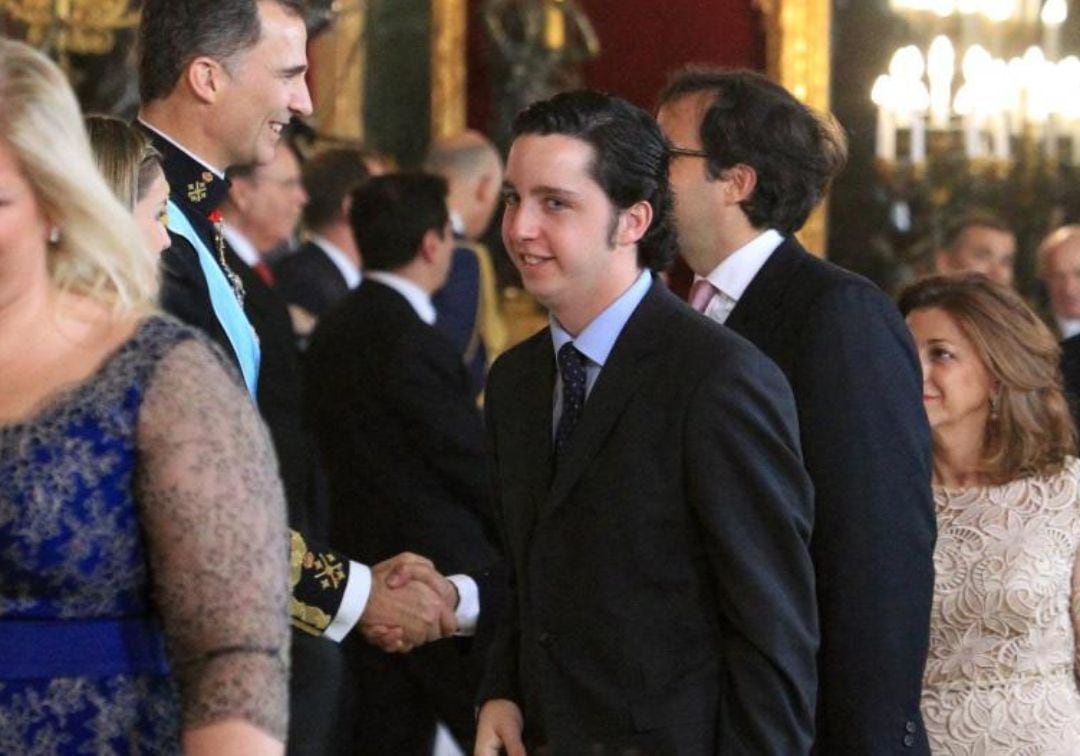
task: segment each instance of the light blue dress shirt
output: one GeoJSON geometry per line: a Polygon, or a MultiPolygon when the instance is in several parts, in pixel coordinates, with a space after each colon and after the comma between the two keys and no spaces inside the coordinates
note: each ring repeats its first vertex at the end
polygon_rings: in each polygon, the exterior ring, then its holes
{"type": "MultiPolygon", "coordinates": [[[[629,319],[647,293],[652,283],[651,271],[645,270],[625,292],[587,325],[576,338],[572,337],[559,323],[553,315],[548,317],[555,356],[564,344],[572,342],[577,350],[585,357],[586,381],[586,400],[589,395],[617,340],[629,319]]],[[[552,431],[553,439],[562,411],[562,376],[556,369],[552,431]]]]}

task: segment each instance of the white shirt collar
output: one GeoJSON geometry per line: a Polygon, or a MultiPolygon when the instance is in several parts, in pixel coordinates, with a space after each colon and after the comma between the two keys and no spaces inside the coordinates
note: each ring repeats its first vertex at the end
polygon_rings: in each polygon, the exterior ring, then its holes
{"type": "Polygon", "coordinates": [[[1080,333],[1080,319],[1068,319],[1055,316],[1059,331],[1061,335],[1062,339],[1067,339],[1080,333]]]}
{"type": "Polygon", "coordinates": [[[222,224],[222,234],[225,240],[233,250],[248,266],[253,268],[260,262],[261,258],[257,250],[249,239],[233,227],[227,224],[222,224]]]}
{"type": "Polygon", "coordinates": [[[449,213],[449,217],[454,235],[465,237],[465,226],[463,218],[460,213],[450,208],[449,213]]]}
{"type": "Polygon", "coordinates": [[[652,284],[652,274],[647,270],[643,270],[631,286],[582,330],[576,338],[570,335],[553,315],[549,315],[549,322],[554,351],[556,355],[564,344],[572,341],[577,349],[595,365],[603,367],[614,346],[630,317],[647,294],[652,284]]]}
{"type": "MultiPolygon", "coordinates": [[[[735,302],[739,300],[751,282],[771,255],[784,242],[784,237],[775,229],[768,229],[751,241],[728,256],[705,277],[721,292],[735,302]]],[[[702,277],[695,275],[695,280],[702,277]]]]}
{"type": "Polygon", "coordinates": [[[151,125],[144,120],[140,118],[137,119],[140,124],[177,148],[186,154],[201,165],[209,169],[218,179],[225,179],[225,172],[217,168],[182,145],[165,133],[151,125]]]}
{"type": "Polygon", "coordinates": [[[393,289],[406,299],[421,320],[430,325],[434,325],[436,320],[436,311],[431,301],[431,296],[415,283],[399,275],[386,271],[367,271],[364,276],[369,280],[375,280],[393,289]]]}
{"type": "Polygon", "coordinates": [[[309,238],[327,257],[337,268],[345,280],[349,290],[357,287],[361,281],[362,275],[360,270],[344,251],[324,237],[317,234],[311,234],[309,238]]]}

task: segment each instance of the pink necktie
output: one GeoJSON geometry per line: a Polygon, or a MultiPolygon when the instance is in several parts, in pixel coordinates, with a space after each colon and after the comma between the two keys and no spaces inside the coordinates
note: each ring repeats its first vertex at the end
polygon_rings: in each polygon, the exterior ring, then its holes
{"type": "Polygon", "coordinates": [[[692,308],[699,312],[704,313],[708,305],[717,292],[716,287],[707,279],[702,278],[695,281],[691,288],[689,304],[692,308]]]}

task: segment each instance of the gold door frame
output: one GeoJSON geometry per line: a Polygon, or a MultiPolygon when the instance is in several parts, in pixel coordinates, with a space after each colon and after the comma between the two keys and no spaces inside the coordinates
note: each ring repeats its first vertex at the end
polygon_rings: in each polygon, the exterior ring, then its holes
{"type": "MultiPolygon", "coordinates": [[[[766,21],[767,72],[769,76],[786,88],[811,107],[822,112],[830,112],[831,44],[832,0],[755,0],[766,21]]],[[[824,201],[814,212],[798,235],[808,250],[824,256],[827,241],[826,206],[824,201]]]]}
{"type": "MultiPolygon", "coordinates": [[[[754,0],[766,19],[767,74],[816,110],[827,112],[830,108],[831,21],[832,15],[831,0],[754,0]]],[[[466,127],[466,0],[432,0],[431,107],[431,135],[435,137],[457,134],[466,127]]],[[[823,202],[811,216],[799,235],[805,246],[819,255],[824,253],[826,242],[826,206],[823,202]]]]}
{"type": "Polygon", "coordinates": [[[433,139],[455,135],[464,130],[466,125],[466,0],[432,0],[431,10],[432,26],[431,61],[431,115],[430,132],[433,139]]]}
{"type": "Polygon", "coordinates": [[[310,43],[309,52],[312,62],[311,88],[315,106],[314,120],[320,133],[329,142],[360,145],[364,136],[363,112],[365,63],[366,59],[365,28],[367,0],[348,0],[342,3],[331,28],[310,43]]]}

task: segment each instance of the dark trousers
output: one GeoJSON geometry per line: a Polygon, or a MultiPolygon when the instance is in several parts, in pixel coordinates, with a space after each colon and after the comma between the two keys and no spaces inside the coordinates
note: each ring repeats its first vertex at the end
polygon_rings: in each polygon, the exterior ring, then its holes
{"type": "Polygon", "coordinates": [[[345,642],[355,696],[351,715],[353,740],[351,753],[364,756],[430,756],[434,744],[437,722],[442,721],[465,753],[471,753],[475,736],[475,700],[478,684],[477,671],[468,654],[470,640],[455,638],[429,644],[405,655],[387,654],[357,638],[345,642]]]}
{"type": "Polygon", "coordinates": [[[348,691],[346,684],[347,672],[344,655],[339,644],[293,629],[292,634],[290,679],[289,687],[290,703],[287,753],[291,756],[338,756],[347,752],[344,747],[342,734],[347,726],[347,720],[343,715],[346,710],[348,691]]]}

